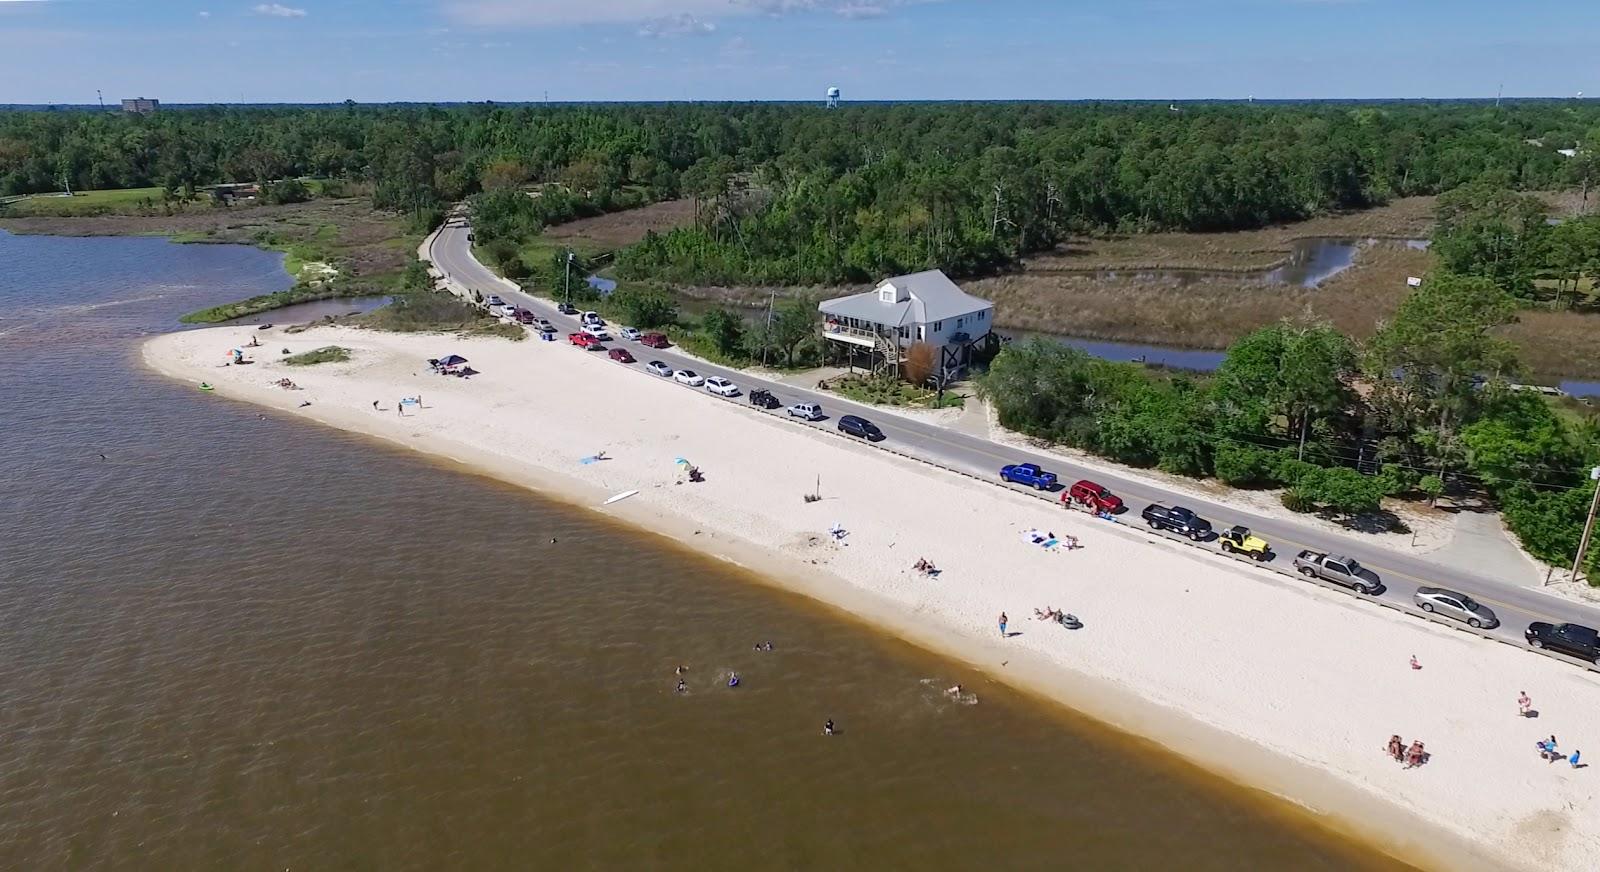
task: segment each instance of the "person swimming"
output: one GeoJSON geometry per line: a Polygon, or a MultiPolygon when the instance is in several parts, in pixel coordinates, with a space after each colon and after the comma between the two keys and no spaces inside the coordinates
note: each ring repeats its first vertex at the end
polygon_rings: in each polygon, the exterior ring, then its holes
{"type": "Polygon", "coordinates": [[[835,729],[834,722],[830,719],[825,721],[823,729],[823,734],[827,736],[833,736],[835,733],[835,729]]]}
{"type": "Polygon", "coordinates": [[[676,692],[680,694],[686,693],[688,689],[685,681],[680,678],[677,683],[676,688],[676,692]]]}
{"type": "Polygon", "coordinates": [[[679,664],[675,670],[675,674],[681,676],[685,674],[687,670],[686,666],[679,664]]]}

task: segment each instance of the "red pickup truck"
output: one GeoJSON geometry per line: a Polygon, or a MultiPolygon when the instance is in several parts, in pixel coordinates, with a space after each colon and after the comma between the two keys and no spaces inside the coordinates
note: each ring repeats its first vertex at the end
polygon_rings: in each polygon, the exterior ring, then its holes
{"type": "Polygon", "coordinates": [[[586,350],[603,348],[603,346],[600,340],[582,332],[569,334],[569,341],[572,345],[580,347],[586,350]]]}
{"type": "Polygon", "coordinates": [[[1124,505],[1123,500],[1099,484],[1086,480],[1080,480],[1063,493],[1061,501],[1064,505],[1079,504],[1096,513],[1104,512],[1115,514],[1123,510],[1124,505]]]}

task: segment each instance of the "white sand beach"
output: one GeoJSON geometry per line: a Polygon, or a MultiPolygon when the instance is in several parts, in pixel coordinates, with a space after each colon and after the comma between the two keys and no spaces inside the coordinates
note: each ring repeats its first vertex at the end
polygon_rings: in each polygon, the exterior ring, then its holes
{"type": "Polygon", "coordinates": [[[1492,643],[1108,523],[755,411],[560,343],[387,334],[348,328],[317,328],[300,334],[225,327],[155,336],[142,347],[147,365],[186,384],[211,383],[217,396],[271,407],[291,416],[379,438],[595,508],[609,495],[637,489],[638,495],[598,510],[745,566],[892,633],[956,657],[984,675],[1041,694],[1155,742],[1230,778],[1289,798],[1409,860],[1438,868],[1597,868],[1600,845],[1600,772],[1539,760],[1534,742],[1555,733],[1564,752],[1580,749],[1600,761],[1600,681],[1582,670],[1514,647],[1492,643]],[[1430,762],[1408,771],[1384,755],[1383,744],[1394,733],[1425,742],[1430,762]],[[350,362],[290,368],[278,356],[336,344],[352,350],[350,362]],[[429,374],[426,358],[462,354],[482,373],[466,381],[429,374]],[[1022,540],[1030,527],[1079,538],[1081,549],[1048,551],[1022,540]],[[1032,619],[1046,605],[1074,612],[1086,625],[1076,632],[1032,619]],[[225,351],[260,336],[254,365],[221,367],[225,351]],[[702,483],[679,483],[680,455],[705,471],[702,483]],[[1525,689],[1540,717],[1519,718],[1516,698],[1525,689]],[[396,413],[398,398],[421,394],[424,406],[396,413]],[[920,557],[943,570],[931,579],[911,569],[920,557]],[[995,622],[1003,611],[1015,636],[1002,639],[995,622]],[[840,542],[827,533],[836,522],[849,532],[840,542]],[[820,478],[821,501],[805,502],[820,478]],[[287,376],[301,391],[273,386],[287,376]],[[579,462],[603,450],[608,460],[579,462]]]}

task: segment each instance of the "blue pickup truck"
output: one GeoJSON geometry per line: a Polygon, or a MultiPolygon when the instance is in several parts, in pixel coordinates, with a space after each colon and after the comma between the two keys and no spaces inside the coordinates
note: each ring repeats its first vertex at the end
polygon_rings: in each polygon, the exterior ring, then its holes
{"type": "Polygon", "coordinates": [[[1053,473],[1044,470],[1037,465],[1031,464],[1016,464],[1004,466],[1000,471],[1000,476],[1004,482],[1028,485],[1040,490],[1053,490],[1057,484],[1057,476],[1053,473]]]}

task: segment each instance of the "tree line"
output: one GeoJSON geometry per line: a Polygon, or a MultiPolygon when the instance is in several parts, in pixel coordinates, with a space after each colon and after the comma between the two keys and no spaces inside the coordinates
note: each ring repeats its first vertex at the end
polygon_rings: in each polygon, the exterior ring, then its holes
{"type": "MultiPolygon", "coordinates": [[[[210,183],[320,177],[366,182],[378,207],[420,213],[479,193],[556,183],[593,209],[686,195],[696,200],[696,223],[637,245],[618,261],[623,274],[694,281],[803,283],[857,281],[936,265],[958,275],[995,268],[1079,230],[1229,230],[1303,218],[1319,212],[1368,206],[1398,196],[1443,192],[1486,176],[1520,189],[1549,188],[1573,179],[1587,161],[1562,157],[1600,125],[1600,110],[1574,101],[1508,103],[1215,104],[1055,103],[865,104],[834,110],[788,104],[628,104],[620,105],[232,108],[168,110],[149,115],[79,111],[0,112],[0,194],[46,192],[68,182],[76,189],[158,186],[185,193],[210,183]]],[[[535,224],[562,217],[553,212],[528,219],[535,224]]]]}
{"type": "Polygon", "coordinates": [[[1593,416],[1562,412],[1537,393],[1517,389],[1511,378],[1518,370],[1513,347],[1495,332],[1514,318],[1518,302],[1490,279],[1445,271],[1429,277],[1372,338],[1360,346],[1327,326],[1284,323],[1259,330],[1234,343],[1213,375],[1174,374],[1092,358],[1082,352],[1042,340],[1004,349],[980,383],[1004,426],[1124,462],[1190,476],[1211,476],[1240,487],[1281,486],[1285,507],[1349,517],[1376,511],[1385,496],[1412,494],[1436,498],[1447,489],[1485,492],[1501,504],[1507,524],[1532,554],[1553,564],[1572,561],[1593,489],[1586,470],[1600,461],[1600,427],[1593,416]]]}

